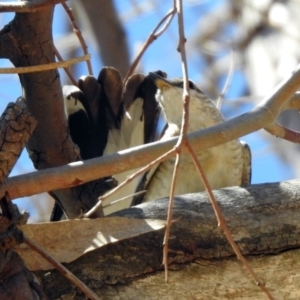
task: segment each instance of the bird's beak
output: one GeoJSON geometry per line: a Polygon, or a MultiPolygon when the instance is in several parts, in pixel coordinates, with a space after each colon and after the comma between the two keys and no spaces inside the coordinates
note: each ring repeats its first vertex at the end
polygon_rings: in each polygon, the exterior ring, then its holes
{"type": "Polygon", "coordinates": [[[151,71],[149,74],[154,81],[154,82],[158,89],[162,91],[167,90],[173,87],[173,86],[169,81],[155,73],[151,73],[151,71]]]}

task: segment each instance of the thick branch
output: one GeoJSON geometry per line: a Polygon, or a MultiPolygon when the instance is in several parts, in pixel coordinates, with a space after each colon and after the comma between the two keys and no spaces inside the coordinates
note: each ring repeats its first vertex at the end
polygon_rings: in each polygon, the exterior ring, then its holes
{"type": "MultiPolygon", "coordinates": [[[[300,180],[295,180],[286,182],[267,184],[255,185],[244,188],[236,187],[222,189],[214,192],[233,236],[245,255],[277,254],[283,251],[300,247],[300,225],[298,221],[300,216],[300,180]]],[[[102,288],[95,292],[104,297],[105,293],[117,293],[119,289],[108,288],[107,284],[125,283],[129,280],[136,280],[136,276],[162,270],[162,246],[164,230],[160,230],[111,244],[86,254],[67,266],[73,272],[92,286],[102,288]],[[93,270],[89,275],[88,270],[93,270]]],[[[171,265],[180,265],[200,259],[210,260],[230,257],[234,255],[233,251],[222,232],[218,229],[213,211],[208,199],[206,193],[196,193],[175,198],[173,213],[174,222],[171,232],[169,261],[171,265]]],[[[115,213],[114,215],[143,219],[166,219],[168,199],[157,200],[115,213]]],[[[47,274],[43,279],[49,298],[58,298],[69,284],[54,271],[47,274]]],[[[246,279],[248,274],[244,272],[246,279]]],[[[201,282],[200,277],[197,284],[201,282]]],[[[69,286],[69,291],[73,290],[69,286]]],[[[172,272],[170,276],[172,281],[172,272]]]]}
{"type": "MultiPolygon", "coordinates": [[[[7,189],[12,199],[31,195],[68,186],[74,186],[80,184],[99,178],[144,166],[159,156],[173,148],[177,141],[177,137],[169,140],[157,142],[129,149],[107,156],[80,162],[73,163],[60,167],[13,177],[8,180],[0,189],[0,198],[7,189]]],[[[214,146],[227,142],[265,127],[275,121],[281,109],[289,109],[289,102],[295,109],[299,104],[298,97],[293,96],[297,88],[300,75],[299,67],[280,87],[279,92],[277,90],[270,98],[257,106],[251,111],[242,115],[212,127],[186,135],[194,151],[201,151],[214,146]],[[284,108],[282,102],[278,106],[279,99],[273,107],[271,102],[277,99],[277,97],[286,102],[284,108]],[[285,92],[286,99],[283,99],[280,91],[285,92]]],[[[181,151],[186,153],[186,148],[181,151]]]]}

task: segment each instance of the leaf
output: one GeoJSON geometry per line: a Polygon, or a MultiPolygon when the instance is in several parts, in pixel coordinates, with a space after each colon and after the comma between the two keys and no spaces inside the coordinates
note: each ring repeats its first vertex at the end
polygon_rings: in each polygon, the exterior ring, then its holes
{"type": "MultiPolygon", "coordinates": [[[[111,243],[130,238],[149,232],[161,229],[165,227],[165,221],[159,220],[132,219],[121,217],[107,217],[109,218],[70,220],[51,223],[29,224],[20,226],[20,228],[26,236],[35,241],[40,246],[56,259],[61,262],[68,263],[76,259],[85,253],[94,250],[111,243]]],[[[27,267],[31,270],[45,270],[54,268],[47,261],[25,244],[22,244],[15,249],[23,259],[27,267]]]]}

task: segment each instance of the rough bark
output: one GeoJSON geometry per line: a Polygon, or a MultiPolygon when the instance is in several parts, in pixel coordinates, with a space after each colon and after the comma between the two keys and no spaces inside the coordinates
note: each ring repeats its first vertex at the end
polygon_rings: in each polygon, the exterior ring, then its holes
{"type": "MultiPolygon", "coordinates": [[[[48,70],[48,71],[20,74],[20,81],[22,86],[27,107],[38,123],[36,128],[27,146],[31,158],[34,164],[35,168],[39,170],[52,167],[64,165],[70,162],[80,159],[79,151],[70,138],[64,110],[63,97],[58,70],[48,70]]],[[[35,12],[29,13],[17,13],[12,21],[1,30],[0,35],[0,58],[9,58],[16,67],[30,66],[50,63],[55,61],[52,34],[52,29],[53,7],[49,6],[35,12]]],[[[82,212],[94,206],[98,196],[107,189],[100,180],[83,186],[58,190],[53,193],[54,197],[63,207],[68,216],[72,218],[79,216],[82,212]]]]}
{"type": "MultiPolygon", "coordinates": [[[[33,296],[39,294],[43,300],[44,295],[40,287],[35,283],[33,274],[27,269],[19,255],[13,251],[13,247],[23,242],[23,233],[19,230],[14,222],[23,223],[27,221],[28,217],[28,213],[20,214],[15,204],[1,197],[0,202],[0,293],[0,298],[4,300],[13,299],[22,299],[31,300],[37,299],[33,296]],[[14,288],[18,285],[18,289],[14,288]]],[[[7,107],[1,116],[0,121],[0,143],[1,147],[0,156],[0,183],[4,182],[18,159],[30,137],[37,123],[26,107],[24,107],[21,101],[16,103],[9,103],[7,107]]]]}
{"type": "MultiPolygon", "coordinates": [[[[175,222],[172,227],[169,258],[170,268],[179,272],[170,273],[170,284],[165,285],[162,271],[162,246],[164,231],[157,231],[115,243],[86,254],[66,266],[93,289],[103,299],[118,297],[125,299],[137,299],[142,297],[146,299],[208,299],[216,299],[221,296],[236,300],[242,295],[263,298],[262,294],[249,275],[235,258],[232,250],[221,231],[217,227],[217,222],[210,204],[205,193],[176,197],[173,215],[175,222]]],[[[294,180],[287,182],[255,185],[244,188],[235,187],[222,189],[214,192],[220,205],[235,240],[241,248],[244,255],[252,256],[251,260],[259,274],[275,294],[286,296],[297,292],[300,282],[292,276],[299,264],[299,251],[291,250],[300,247],[300,226],[298,221],[300,212],[300,181],[294,180]]],[[[163,199],[124,210],[114,214],[134,218],[146,218],[165,219],[168,200],[163,199]]],[[[64,294],[76,294],[77,299],[83,299],[70,284],[54,270],[44,275],[40,273],[46,292],[50,299],[55,299],[64,294]]]]}
{"type": "Polygon", "coordinates": [[[29,112],[26,107],[22,107],[21,103],[9,103],[7,107],[3,113],[0,119],[0,143],[1,147],[0,156],[0,182],[3,183],[6,179],[21,154],[23,149],[28,141],[36,125],[36,121],[29,112]]]}

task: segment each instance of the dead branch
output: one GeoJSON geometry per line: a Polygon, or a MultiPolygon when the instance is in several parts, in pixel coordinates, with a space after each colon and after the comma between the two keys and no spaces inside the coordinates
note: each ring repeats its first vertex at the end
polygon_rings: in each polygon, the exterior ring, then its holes
{"type": "MultiPolygon", "coordinates": [[[[72,83],[75,86],[77,86],[77,81],[74,77],[69,68],[69,66],[65,66],[67,67],[64,67],[64,70],[72,83]]],[[[63,59],[58,50],[55,46],[54,48],[55,54],[57,58],[60,62],[64,60],[63,59]]]]}
{"type": "Polygon", "coordinates": [[[25,67],[5,68],[0,68],[0,74],[20,74],[36,72],[40,72],[50,70],[55,70],[59,68],[66,68],[74,64],[81,62],[90,60],[90,55],[88,54],[83,56],[79,57],[72,58],[65,61],[54,62],[45,64],[38,65],[25,67]]]}
{"type": "Polygon", "coordinates": [[[189,120],[189,108],[190,98],[188,80],[188,74],[186,54],[185,47],[186,39],[184,33],[184,25],[183,18],[182,1],[178,0],[179,1],[174,1],[174,9],[177,13],[178,18],[179,40],[178,50],[181,55],[182,64],[183,82],[183,93],[182,97],[183,103],[183,108],[182,121],[180,131],[180,135],[176,144],[174,147],[174,151],[176,152],[176,158],[174,166],[170,191],[169,202],[166,227],[164,239],[163,246],[164,244],[163,253],[163,261],[165,272],[165,281],[168,282],[168,258],[169,246],[170,232],[172,224],[172,209],[174,201],[174,198],[176,183],[181,155],[181,151],[184,145],[184,142],[186,138],[189,120]]]}
{"type": "Polygon", "coordinates": [[[130,67],[124,78],[123,82],[126,83],[128,79],[133,73],[139,62],[141,58],[150,45],[167,29],[171,22],[176,12],[176,8],[173,8],[165,15],[155,28],[151,34],[150,34],[139,53],[130,67]],[[160,31],[158,31],[162,25],[164,25],[160,31]]]}

